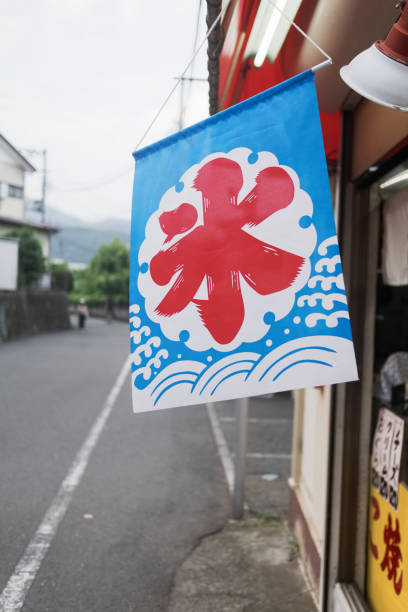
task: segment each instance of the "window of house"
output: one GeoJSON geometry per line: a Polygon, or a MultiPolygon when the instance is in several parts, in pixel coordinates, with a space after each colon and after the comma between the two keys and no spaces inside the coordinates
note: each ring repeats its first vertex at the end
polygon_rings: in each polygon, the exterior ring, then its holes
{"type": "Polygon", "coordinates": [[[24,193],[23,187],[8,184],[8,196],[11,197],[18,198],[22,198],[24,193]]]}

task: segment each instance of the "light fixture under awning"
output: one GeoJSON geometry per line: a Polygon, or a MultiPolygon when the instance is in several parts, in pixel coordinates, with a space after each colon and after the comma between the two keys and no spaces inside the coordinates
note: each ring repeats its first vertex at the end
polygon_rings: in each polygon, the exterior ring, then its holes
{"type": "Polygon", "coordinates": [[[248,40],[244,55],[244,59],[255,56],[254,61],[254,67],[260,67],[267,58],[272,63],[276,58],[285,40],[292,21],[294,18],[301,4],[302,0],[261,0],[260,6],[258,10],[252,30],[248,40]],[[285,16],[281,14],[284,12],[285,16]]]}
{"type": "Polygon", "coordinates": [[[404,162],[398,166],[394,169],[382,179],[382,181],[379,185],[380,192],[383,197],[387,197],[392,193],[408,187],[408,169],[407,167],[408,163],[404,162]]]}
{"type": "Polygon", "coordinates": [[[408,3],[404,2],[401,16],[396,24],[391,29],[385,41],[378,41],[360,53],[347,65],[340,68],[340,75],[345,83],[362,96],[381,105],[401,110],[408,111],[408,3]]]}

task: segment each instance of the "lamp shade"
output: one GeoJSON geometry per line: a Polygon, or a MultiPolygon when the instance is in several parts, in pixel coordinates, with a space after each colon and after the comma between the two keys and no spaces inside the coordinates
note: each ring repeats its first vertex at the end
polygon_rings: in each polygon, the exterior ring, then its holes
{"type": "Polygon", "coordinates": [[[359,94],[379,104],[408,112],[408,66],[388,56],[377,48],[376,44],[374,44],[359,54],[347,65],[340,68],[340,75],[344,82],[359,94]]]}
{"type": "Polygon", "coordinates": [[[408,2],[399,2],[402,7],[402,13],[399,19],[392,27],[384,41],[378,41],[355,57],[348,65],[341,68],[340,75],[347,85],[363,96],[377,103],[393,108],[408,111],[408,2]]]}

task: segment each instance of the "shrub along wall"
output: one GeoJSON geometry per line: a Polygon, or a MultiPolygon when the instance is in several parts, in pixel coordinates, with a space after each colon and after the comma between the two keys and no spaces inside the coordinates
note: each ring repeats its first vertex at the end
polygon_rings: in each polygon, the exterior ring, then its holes
{"type": "MultiPolygon", "coordinates": [[[[129,308],[125,306],[119,306],[115,305],[113,311],[113,319],[118,321],[127,322],[129,321],[129,308]]],[[[104,306],[91,305],[89,308],[89,312],[91,317],[96,317],[101,318],[106,317],[106,312],[104,306]]]]}
{"type": "Polygon", "coordinates": [[[45,331],[52,331],[70,329],[67,293],[60,291],[38,291],[0,292],[0,341],[6,340],[45,331]]]}

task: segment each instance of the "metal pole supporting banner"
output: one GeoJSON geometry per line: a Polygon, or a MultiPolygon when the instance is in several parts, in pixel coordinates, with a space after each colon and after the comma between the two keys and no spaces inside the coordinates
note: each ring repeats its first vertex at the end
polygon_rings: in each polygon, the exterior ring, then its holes
{"type": "Polygon", "coordinates": [[[233,503],[233,518],[238,519],[242,518],[244,509],[246,466],[247,444],[248,407],[249,402],[248,398],[235,400],[236,423],[235,440],[235,459],[234,464],[235,470],[234,474],[233,503]]]}

